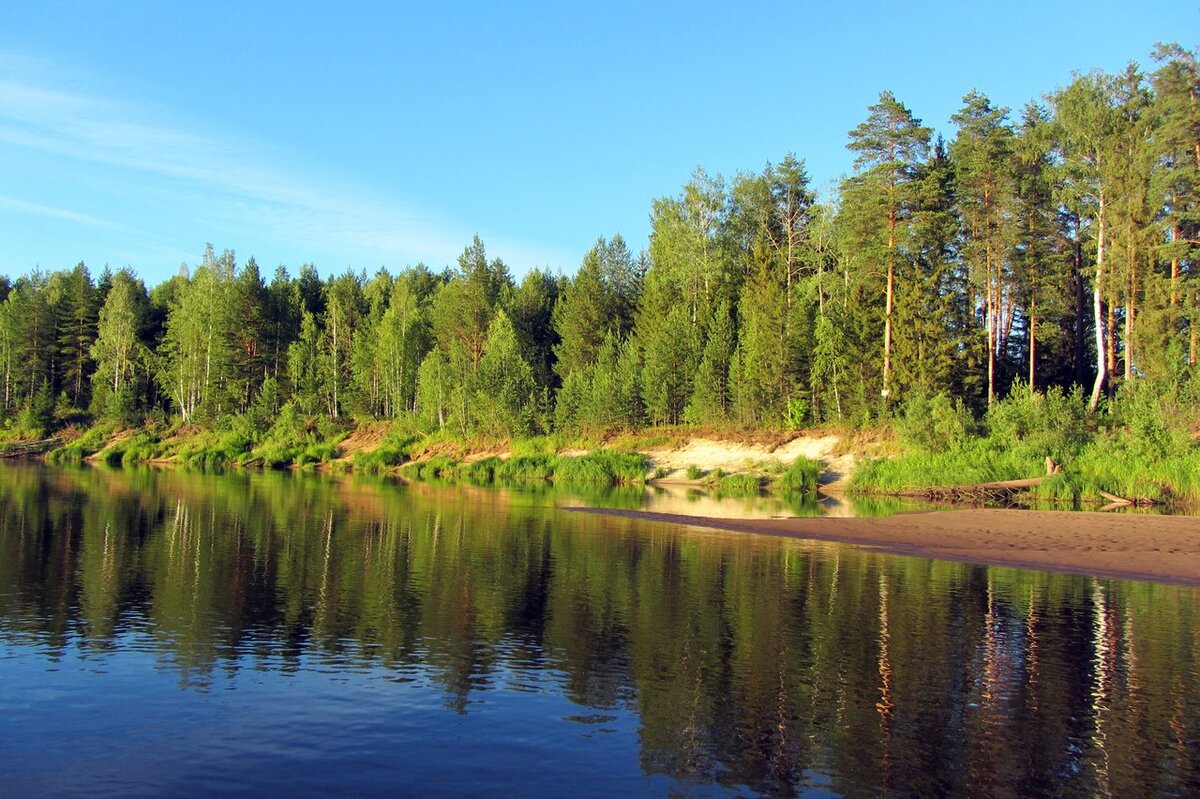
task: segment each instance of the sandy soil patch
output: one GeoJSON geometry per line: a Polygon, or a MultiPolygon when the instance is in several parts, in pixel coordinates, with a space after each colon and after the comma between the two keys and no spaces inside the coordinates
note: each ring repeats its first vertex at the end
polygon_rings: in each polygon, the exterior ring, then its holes
{"type": "Polygon", "coordinates": [[[390,430],[390,425],[385,423],[363,425],[355,428],[350,435],[337,444],[342,453],[342,460],[359,452],[370,452],[378,448],[390,430]]]}
{"type": "Polygon", "coordinates": [[[909,513],[883,518],[808,518],[747,520],[605,509],[579,509],[583,511],[709,528],[844,543],[890,553],[974,563],[1039,569],[1080,574],[1200,586],[1200,518],[1128,514],[990,509],[973,509],[909,513]]]}
{"type": "Polygon", "coordinates": [[[668,471],[668,480],[683,480],[688,466],[694,466],[706,473],[718,469],[730,473],[765,471],[772,465],[787,466],[800,456],[823,462],[838,477],[845,476],[853,465],[853,456],[839,453],[840,437],[835,435],[815,436],[800,436],[781,444],[736,442],[706,438],[692,438],[682,447],[666,449],[647,449],[645,453],[651,462],[652,468],[662,468],[668,471]]]}

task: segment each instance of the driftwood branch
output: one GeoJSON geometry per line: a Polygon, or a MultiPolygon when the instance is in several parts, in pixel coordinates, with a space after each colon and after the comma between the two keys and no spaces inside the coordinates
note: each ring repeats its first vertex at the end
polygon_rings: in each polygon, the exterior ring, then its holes
{"type": "Polygon", "coordinates": [[[63,440],[61,437],[53,437],[43,440],[31,442],[21,442],[4,445],[0,445],[0,458],[12,458],[25,457],[44,453],[62,444],[63,440]]]}

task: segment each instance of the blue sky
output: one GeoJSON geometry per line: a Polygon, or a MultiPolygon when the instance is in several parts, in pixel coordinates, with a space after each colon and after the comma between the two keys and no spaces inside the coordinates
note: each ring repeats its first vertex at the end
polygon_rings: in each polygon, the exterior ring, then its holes
{"type": "Polygon", "coordinates": [[[724,175],[756,170],[792,151],[807,161],[815,187],[826,189],[851,168],[845,138],[883,89],[891,90],[926,123],[951,136],[948,119],[972,87],[1015,109],[1069,81],[1072,70],[1119,69],[1131,59],[1151,68],[1149,53],[1156,40],[1196,47],[1200,7],[1194,2],[922,3],[563,3],[325,4],[294,2],[0,2],[0,238],[0,274],[69,267],[82,259],[94,270],[129,265],[153,283],[198,260],[206,242],[256,258],[262,268],[313,262],[321,272],[452,264],[474,233],[518,275],[537,265],[571,273],[597,237],[621,232],[635,250],[646,246],[651,199],[677,192],[696,166],[724,175]]]}

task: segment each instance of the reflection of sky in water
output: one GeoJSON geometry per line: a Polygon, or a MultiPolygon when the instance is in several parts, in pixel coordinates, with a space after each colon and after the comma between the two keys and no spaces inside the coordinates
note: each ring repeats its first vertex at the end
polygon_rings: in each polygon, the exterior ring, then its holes
{"type": "MultiPolygon", "coordinates": [[[[1200,654],[1194,589],[889,556],[827,543],[744,535],[555,510],[580,498],[552,489],[517,491],[280,474],[77,470],[0,466],[0,792],[15,795],[537,795],[976,794],[981,785],[1014,795],[1195,795],[1200,788],[1200,654]]],[[[776,511],[771,499],[689,499],[686,489],[676,501],[776,511]]],[[[640,507],[650,492],[639,488],[594,495],[591,500],[640,507]]]]}

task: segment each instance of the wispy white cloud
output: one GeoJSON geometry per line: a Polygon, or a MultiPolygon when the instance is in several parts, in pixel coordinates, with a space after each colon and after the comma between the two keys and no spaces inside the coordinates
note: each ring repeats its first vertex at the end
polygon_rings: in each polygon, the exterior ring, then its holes
{"type": "MultiPolygon", "coordinates": [[[[35,152],[84,165],[102,166],[120,182],[123,176],[143,190],[148,179],[162,202],[193,208],[201,204],[210,224],[234,234],[244,230],[258,240],[272,239],[331,252],[342,252],[357,266],[425,260],[435,265],[451,262],[473,231],[409,206],[399,200],[308,168],[290,168],[265,147],[220,134],[196,132],[179,125],[153,121],[150,110],[72,90],[36,84],[23,70],[13,70],[11,59],[0,58],[0,141],[5,147],[35,152]]],[[[89,213],[58,208],[16,196],[0,197],[1,206],[96,227],[133,230],[131,226],[89,213]]],[[[537,249],[517,244],[507,257],[530,257],[537,249]]]]}
{"type": "Polygon", "coordinates": [[[62,220],[96,228],[119,231],[133,231],[129,226],[117,223],[88,214],[26,201],[21,199],[5,195],[0,195],[0,209],[4,209],[62,220]]]}

